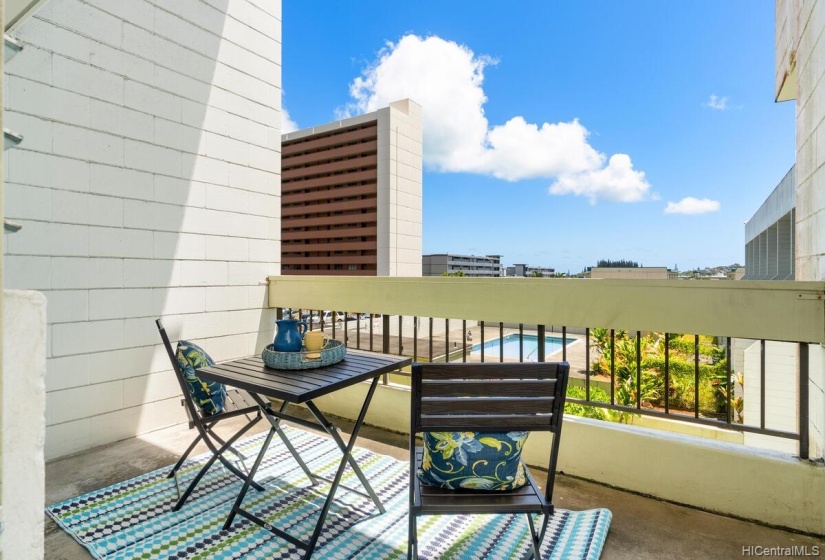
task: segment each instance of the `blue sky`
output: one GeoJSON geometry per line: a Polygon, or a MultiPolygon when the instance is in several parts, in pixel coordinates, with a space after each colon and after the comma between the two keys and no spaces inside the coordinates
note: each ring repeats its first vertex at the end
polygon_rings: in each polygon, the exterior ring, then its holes
{"type": "Polygon", "coordinates": [[[795,158],[794,104],[774,102],[774,2],[745,0],[672,2],[650,1],[605,2],[542,1],[496,2],[283,0],[283,101],[291,119],[300,128],[321,124],[408,96],[422,104],[425,115],[423,253],[502,254],[504,264],[524,263],[577,272],[601,259],[631,259],[646,265],[684,269],[744,262],[744,225],[792,165],[795,158]]]}

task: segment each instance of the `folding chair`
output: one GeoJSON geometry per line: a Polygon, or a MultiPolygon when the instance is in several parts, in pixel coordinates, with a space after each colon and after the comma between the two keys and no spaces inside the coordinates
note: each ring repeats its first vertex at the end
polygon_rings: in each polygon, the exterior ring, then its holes
{"type": "MultiPolygon", "coordinates": [[[[216,460],[234,474],[246,482],[247,475],[235,466],[225,455],[228,450],[233,453],[247,472],[246,466],[243,461],[246,457],[234,447],[234,443],[258,422],[262,419],[262,401],[257,401],[251,394],[227,387],[227,398],[222,412],[211,415],[204,414],[193,400],[187,388],[185,378],[161,319],[157,319],[156,324],[183,394],[182,402],[187,412],[190,428],[196,428],[198,434],[176,463],[167,478],[174,478],[179,498],[172,511],[178,511],[184,504],[200,481],[216,460]],[[202,439],[213,454],[189,484],[181,495],[177,474],[187,457],[202,439]],[[239,431],[226,440],[217,435],[214,430],[215,425],[220,421],[243,416],[249,419],[251,414],[255,415],[239,431]]],[[[315,478],[279,426],[277,432],[302,469],[315,484],[315,478]]],[[[263,486],[250,479],[251,486],[257,490],[263,490],[263,486]]]]}
{"type": "MultiPolygon", "coordinates": [[[[408,559],[418,555],[417,517],[421,515],[466,514],[526,514],[532,542],[532,556],[540,560],[540,546],[554,508],[552,499],[569,367],[566,362],[554,363],[445,363],[413,364],[412,371],[411,430],[410,443],[410,486],[408,559]],[[424,457],[424,449],[416,444],[416,434],[424,432],[448,433],[447,437],[468,437],[465,432],[514,432],[548,431],[554,433],[544,493],[525,465],[526,484],[519,488],[501,491],[466,488],[449,489],[439,486],[425,484],[418,476],[424,457]],[[544,514],[541,529],[537,533],[533,518],[533,514],[544,514]]],[[[474,443],[476,449],[482,447],[480,443],[474,443]]]]}

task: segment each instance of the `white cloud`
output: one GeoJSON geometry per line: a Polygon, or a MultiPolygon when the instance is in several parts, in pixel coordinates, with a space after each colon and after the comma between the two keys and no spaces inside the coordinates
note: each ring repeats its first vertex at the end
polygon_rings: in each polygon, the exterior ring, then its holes
{"type": "Polygon", "coordinates": [[[287,107],[282,107],[282,112],[281,133],[284,134],[298,130],[299,130],[299,126],[296,122],[292,120],[286,108],[287,107]]]}
{"type": "Polygon", "coordinates": [[[728,102],[728,97],[719,97],[715,94],[711,94],[708,101],[705,105],[711,109],[723,111],[729,109],[728,102]]]}
{"type": "Polygon", "coordinates": [[[706,198],[700,199],[692,197],[687,197],[678,202],[668,202],[664,212],[666,214],[677,214],[694,215],[715,212],[720,209],[720,202],[706,198]]]}
{"type": "Polygon", "coordinates": [[[610,158],[606,167],[587,170],[581,173],[561,174],[550,188],[550,194],[573,194],[588,197],[593,205],[599,199],[621,202],[635,202],[643,200],[648,196],[649,185],[645,179],[644,172],[634,170],[629,156],[625,154],[614,154],[610,158]]]}
{"type": "Polygon", "coordinates": [[[476,55],[468,47],[434,36],[424,38],[409,34],[394,44],[390,42],[378,55],[376,62],[351,83],[350,93],[354,101],[339,112],[339,116],[375,111],[396,100],[408,97],[422,105],[424,117],[424,162],[429,169],[445,172],[467,172],[488,175],[510,181],[542,178],[555,180],[550,190],[551,194],[574,194],[588,197],[592,203],[602,199],[629,202],[647,199],[650,186],[642,172],[634,170],[629,155],[615,154],[609,158],[588,143],[589,132],[577,119],[567,122],[534,124],[528,122],[521,116],[514,116],[502,125],[491,126],[483,112],[487,98],[483,88],[484,69],[498,62],[489,57],[476,55]]]}

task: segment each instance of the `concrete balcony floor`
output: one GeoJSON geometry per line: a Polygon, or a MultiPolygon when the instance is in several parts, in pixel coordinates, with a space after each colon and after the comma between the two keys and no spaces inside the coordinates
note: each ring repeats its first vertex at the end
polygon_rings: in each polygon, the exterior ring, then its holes
{"type": "MultiPolygon", "coordinates": [[[[768,547],[819,547],[819,555],[825,558],[825,540],[781,530],[644,497],[566,475],[556,477],[556,506],[562,508],[576,510],[605,507],[613,512],[613,520],[602,556],[602,560],[633,560],[674,558],[720,560],[743,557],[743,547],[755,546],[768,547]]],[[[100,488],[173,463],[196,434],[184,425],[165,429],[143,436],[115,443],[72,456],[51,461],[46,465],[46,500],[49,504],[100,488]]],[[[45,534],[45,559],[50,560],[72,560],[90,558],[89,553],[58,527],[50,518],[46,517],[45,534]]],[[[364,426],[357,445],[403,460],[408,460],[407,437],[364,426]]],[[[335,423],[346,432],[351,424],[339,418],[335,423]]],[[[229,420],[218,433],[232,430],[229,420]]],[[[201,445],[194,454],[206,451],[205,446],[201,445]]]]}

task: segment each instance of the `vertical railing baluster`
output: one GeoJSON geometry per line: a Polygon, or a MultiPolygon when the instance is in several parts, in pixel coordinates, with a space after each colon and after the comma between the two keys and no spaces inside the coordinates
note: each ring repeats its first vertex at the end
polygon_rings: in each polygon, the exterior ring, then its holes
{"type": "Polygon", "coordinates": [[[373,341],[374,333],[374,314],[370,312],[369,323],[369,350],[374,352],[374,339],[373,341]]]}
{"type": "Polygon", "coordinates": [[[542,325],[537,325],[537,362],[545,362],[545,337],[545,325],[541,324],[542,325]]]}
{"type": "Polygon", "coordinates": [[[480,334],[481,332],[480,341],[480,354],[481,362],[485,362],[485,322],[480,320],[480,334]]]}
{"type": "Polygon", "coordinates": [[[766,387],[765,389],[766,381],[766,342],[763,338],[760,342],[760,427],[764,430],[766,422],[766,387]]]}
{"type": "MultiPolygon", "coordinates": [[[[344,312],[344,320],[342,326],[344,337],[344,347],[348,346],[348,312],[344,312]]],[[[335,320],[337,320],[337,313],[336,311],[335,320]]]]}
{"type": "MultiPolygon", "coordinates": [[[[382,314],[382,352],[385,354],[389,354],[390,350],[390,318],[387,314],[382,314]]],[[[383,374],[382,381],[384,385],[388,385],[389,374],[383,374]]]]}
{"type": "Polygon", "coordinates": [[[726,402],[726,423],[730,425],[733,419],[731,399],[735,389],[735,381],[733,377],[731,358],[732,360],[731,337],[726,337],[726,373],[727,379],[726,402]]]}
{"type": "Polygon", "coordinates": [[[641,410],[641,335],[640,331],[636,331],[636,408],[641,410]]]}
{"type": "Polygon", "coordinates": [[[356,314],[356,348],[360,350],[361,348],[360,333],[361,327],[362,313],[356,314]]]}
{"type": "Polygon", "coordinates": [[[611,328],[610,333],[610,375],[611,379],[610,384],[610,401],[611,405],[615,405],[615,330],[611,328]]]}
{"type": "Polygon", "coordinates": [[[586,400],[590,402],[590,341],[589,343],[590,335],[590,328],[588,327],[585,332],[586,338],[585,354],[586,354],[585,374],[586,396],[586,400]]]}
{"type": "Polygon", "coordinates": [[[413,341],[413,361],[417,361],[418,345],[418,335],[419,337],[418,328],[419,316],[414,316],[413,320],[414,320],[413,328],[414,332],[413,341]]]}
{"type": "Polygon", "coordinates": [[[382,352],[389,355],[390,349],[390,316],[386,314],[382,314],[382,352]]]}
{"type": "Polygon", "coordinates": [[[563,355],[562,357],[565,362],[567,361],[567,352],[566,339],[567,339],[566,335],[567,329],[565,325],[563,325],[562,328],[562,345],[563,355]]]}
{"type": "Polygon", "coordinates": [[[445,317],[445,363],[449,363],[450,350],[449,347],[449,319],[445,317]]]}
{"type": "Polygon", "coordinates": [[[429,362],[433,362],[433,318],[429,316],[429,338],[428,342],[429,350],[429,362]]]}
{"type": "Polygon", "coordinates": [[[665,333],[665,367],[664,390],[665,414],[669,413],[669,333],[665,333]]]}
{"type": "Polygon", "coordinates": [[[523,344],[524,328],[523,323],[519,323],[519,362],[523,362],[524,361],[523,350],[523,344]]]}
{"type": "Polygon", "coordinates": [[[808,343],[799,343],[799,407],[798,411],[799,451],[799,455],[801,459],[809,459],[809,347],[808,343]]]}
{"type": "Polygon", "coordinates": [[[462,361],[466,363],[467,359],[467,328],[466,319],[462,319],[462,338],[463,350],[462,361]]]}
{"type": "Polygon", "coordinates": [[[699,335],[696,333],[694,340],[694,415],[695,419],[699,417],[699,375],[700,371],[699,362],[699,348],[700,342],[699,335]]]}
{"type": "Polygon", "coordinates": [[[403,355],[403,315],[399,315],[398,318],[398,355],[403,355]]]}
{"type": "Polygon", "coordinates": [[[504,361],[504,329],[503,322],[499,322],[499,361],[502,362],[504,361]]]}

